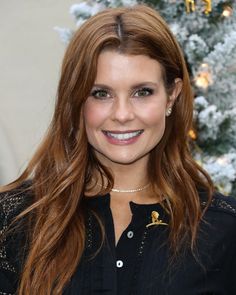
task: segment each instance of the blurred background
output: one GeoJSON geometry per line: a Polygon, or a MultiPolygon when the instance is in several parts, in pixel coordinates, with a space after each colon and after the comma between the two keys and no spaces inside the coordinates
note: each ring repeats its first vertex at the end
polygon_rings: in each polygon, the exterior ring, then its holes
{"type": "Polygon", "coordinates": [[[57,84],[59,76],[61,63],[66,45],[62,43],[58,34],[54,29],[55,26],[60,25],[68,27],[74,27],[74,23],[72,18],[69,13],[69,8],[75,2],[70,0],[0,0],[0,7],[0,122],[0,184],[4,184],[14,179],[25,166],[35,150],[43,135],[50,121],[55,99],[57,84]]]}
{"type": "MultiPolygon", "coordinates": [[[[46,130],[49,123],[54,105],[57,84],[60,73],[60,66],[66,46],[76,29],[91,16],[107,7],[128,6],[139,3],[139,0],[90,0],[82,1],[60,0],[0,0],[0,111],[0,184],[6,183],[14,179],[25,166],[32,155],[46,130]]],[[[194,126],[189,132],[190,148],[195,159],[211,176],[217,188],[224,193],[236,195],[236,16],[236,0],[145,0],[143,2],[155,8],[167,22],[182,47],[189,71],[195,98],[194,103],[194,126]]]]}

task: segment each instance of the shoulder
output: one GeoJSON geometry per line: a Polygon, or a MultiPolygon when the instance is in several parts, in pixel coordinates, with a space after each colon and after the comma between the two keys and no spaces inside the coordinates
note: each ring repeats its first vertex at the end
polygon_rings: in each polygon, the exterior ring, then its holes
{"type": "Polygon", "coordinates": [[[228,246],[235,249],[236,245],[236,198],[230,196],[226,196],[216,191],[213,195],[209,206],[206,209],[207,203],[207,196],[203,194],[200,194],[201,204],[206,210],[202,219],[206,226],[208,232],[213,240],[217,240],[219,245],[229,242],[232,246],[228,246]]]}
{"type": "Polygon", "coordinates": [[[17,188],[6,192],[0,193],[0,294],[12,294],[15,292],[17,284],[19,271],[20,271],[22,263],[22,257],[24,258],[25,249],[24,246],[26,245],[27,237],[26,231],[24,231],[24,223],[21,223],[21,221],[17,222],[17,229],[15,232],[13,224],[13,231],[10,226],[15,217],[19,214],[30,205],[32,198],[32,194],[29,189],[30,185],[27,181],[17,188]]]}
{"type": "Polygon", "coordinates": [[[17,188],[12,190],[0,193],[0,222],[2,223],[3,221],[8,222],[10,222],[22,211],[31,203],[33,195],[31,191],[29,190],[30,186],[30,182],[28,181],[29,182],[25,182],[17,188]]]}
{"type": "Polygon", "coordinates": [[[13,222],[16,217],[28,207],[29,207],[32,202],[33,196],[32,192],[29,189],[30,185],[27,181],[17,188],[6,192],[0,193],[0,270],[3,265],[3,260],[7,259],[7,252],[15,254],[10,256],[14,257],[16,253],[14,251],[14,249],[17,249],[17,244],[19,241],[24,239],[26,233],[27,217],[24,217],[18,220],[14,224],[13,222]]]}
{"type": "MultiPolygon", "coordinates": [[[[236,198],[231,196],[227,196],[222,194],[218,192],[214,192],[213,196],[208,208],[207,209],[208,212],[212,212],[224,214],[231,216],[236,220],[236,198]]],[[[204,208],[207,204],[207,197],[206,193],[202,192],[199,193],[201,204],[203,207],[204,208]]]]}

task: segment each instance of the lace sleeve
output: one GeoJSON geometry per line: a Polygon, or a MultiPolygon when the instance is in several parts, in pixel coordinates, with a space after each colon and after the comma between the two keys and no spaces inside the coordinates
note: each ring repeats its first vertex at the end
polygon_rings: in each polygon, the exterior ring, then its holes
{"type": "Polygon", "coordinates": [[[0,196],[0,295],[8,295],[15,294],[17,288],[18,276],[19,276],[16,263],[14,263],[17,253],[21,250],[14,247],[17,246],[13,242],[13,238],[10,233],[9,235],[7,234],[10,224],[14,217],[18,214],[17,209],[22,203],[23,195],[17,194],[2,193],[0,196]]]}
{"type": "MultiPolygon", "coordinates": [[[[213,196],[212,200],[208,208],[211,210],[224,212],[233,216],[236,217],[236,198],[231,196],[225,196],[218,192],[216,192],[213,196]]],[[[200,195],[201,199],[201,204],[204,208],[205,207],[207,202],[206,202],[205,198],[207,198],[203,195],[200,195]]]]}

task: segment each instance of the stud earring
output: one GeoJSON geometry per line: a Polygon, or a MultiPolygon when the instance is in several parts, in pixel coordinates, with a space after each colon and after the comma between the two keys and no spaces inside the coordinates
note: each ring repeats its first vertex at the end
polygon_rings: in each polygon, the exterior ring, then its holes
{"type": "Polygon", "coordinates": [[[170,116],[171,112],[172,112],[172,108],[170,106],[166,111],[166,115],[167,117],[170,116]]]}

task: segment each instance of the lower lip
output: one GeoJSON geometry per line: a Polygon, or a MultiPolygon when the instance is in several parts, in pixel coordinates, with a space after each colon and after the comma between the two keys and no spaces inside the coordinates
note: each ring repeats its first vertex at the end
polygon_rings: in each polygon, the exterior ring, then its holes
{"type": "Polygon", "coordinates": [[[108,136],[106,133],[103,133],[108,142],[112,144],[119,145],[127,145],[132,144],[138,141],[139,138],[142,134],[143,133],[139,134],[138,135],[128,139],[120,140],[113,137],[108,136]]]}

